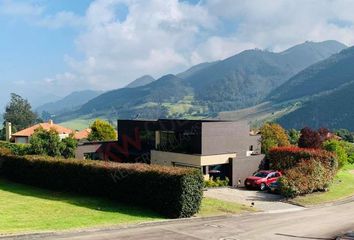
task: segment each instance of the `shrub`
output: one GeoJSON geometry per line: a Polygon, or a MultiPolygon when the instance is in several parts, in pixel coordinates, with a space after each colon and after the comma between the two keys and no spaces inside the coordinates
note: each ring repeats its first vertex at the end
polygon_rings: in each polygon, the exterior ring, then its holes
{"type": "Polygon", "coordinates": [[[294,196],[310,193],[316,191],[321,191],[326,189],[332,181],[337,171],[338,164],[337,163],[336,157],[333,153],[319,149],[306,149],[295,147],[284,147],[280,148],[275,148],[270,151],[267,157],[271,168],[275,170],[283,171],[284,175],[280,178],[281,194],[287,197],[296,197],[294,196]]]}
{"type": "Polygon", "coordinates": [[[352,154],[348,156],[348,163],[350,164],[354,164],[354,154],[352,154]]]}
{"type": "Polygon", "coordinates": [[[143,164],[126,164],[100,161],[80,160],[68,160],[39,156],[19,156],[0,154],[0,161],[2,162],[1,175],[11,180],[40,187],[56,190],[72,192],[111,198],[122,202],[131,203],[150,208],[170,218],[176,218],[189,217],[195,214],[199,209],[202,197],[203,179],[200,171],[193,169],[156,166],[143,164]]]}
{"type": "Polygon", "coordinates": [[[77,147],[78,143],[74,138],[73,134],[61,140],[58,132],[54,129],[46,130],[42,128],[38,128],[32,136],[30,140],[29,150],[29,154],[40,155],[47,155],[52,157],[61,156],[65,158],[71,158],[75,157],[75,151],[77,147]]]}
{"type": "Polygon", "coordinates": [[[41,128],[36,129],[33,135],[31,136],[30,141],[31,154],[44,155],[53,156],[51,157],[59,156],[61,155],[60,150],[60,146],[61,140],[57,131],[53,128],[49,130],[46,130],[40,127],[41,128]]]}
{"type": "Polygon", "coordinates": [[[323,191],[327,189],[332,181],[334,176],[330,169],[326,169],[322,163],[313,159],[308,160],[301,160],[296,167],[290,169],[284,172],[284,176],[279,179],[280,185],[280,191],[283,196],[290,198],[300,195],[311,193],[317,191],[323,191]]]}
{"type": "Polygon", "coordinates": [[[0,148],[5,148],[9,150],[10,150],[11,153],[15,155],[25,155],[29,154],[30,150],[30,149],[28,144],[19,144],[11,143],[3,141],[0,141],[0,148]]]}
{"type": "Polygon", "coordinates": [[[279,124],[271,123],[267,123],[262,126],[260,130],[261,134],[261,144],[262,150],[261,148],[262,153],[268,153],[269,150],[274,147],[283,146],[289,146],[290,144],[287,133],[286,132],[279,124]]]}
{"type": "Polygon", "coordinates": [[[115,140],[117,139],[117,135],[115,130],[113,126],[110,123],[103,120],[98,119],[93,122],[93,124],[89,127],[91,128],[91,132],[88,137],[88,140],[91,141],[104,141],[115,140]]]}
{"type": "Polygon", "coordinates": [[[214,180],[212,177],[208,180],[204,181],[204,187],[208,188],[217,187],[222,187],[229,186],[229,178],[226,177],[225,180],[221,180],[220,177],[218,177],[214,180]]]}
{"type": "Polygon", "coordinates": [[[348,162],[348,154],[344,145],[343,142],[333,139],[329,140],[328,140],[323,143],[323,148],[328,151],[335,153],[337,157],[339,168],[341,168],[347,164],[348,162]]]}
{"type": "Polygon", "coordinates": [[[267,160],[269,164],[270,169],[276,170],[283,171],[290,169],[297,166],[299,162],[303,160],[307,160],[311,159],[319,161],[324,164],[326,168],[331,169],[336,172],[337,168],[337,163],[336,156],[332,153],[324,150],[318,149],[307,149],[296,147],[278,147],[270,150],[267,156],[267,160]]]}
{"type": "Polygon", "coordinates": [[[328,129],[324,128],[319,128],[321,129],[315,130],[311,129],[311,128],[306,127],[302,129],[300,133],[301,133],[298,143],[298,146],[302,148],[321,148],[323,142],[327,140],[328,140],[329,134],[330,133],[328,129]]]}

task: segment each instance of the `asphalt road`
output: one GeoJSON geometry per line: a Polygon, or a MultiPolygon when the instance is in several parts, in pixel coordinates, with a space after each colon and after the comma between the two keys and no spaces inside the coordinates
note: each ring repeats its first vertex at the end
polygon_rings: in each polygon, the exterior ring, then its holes
{"type": "Polygon", "coordinates": [[[341,204],[286,213],[259,213],[240,216],[221,217],[210,219],[193,219],[187,220],[148,224],[125,228],[110,229],[78,232],[72,232],[51,234],[23,236],[15,239],[43,239],[98,240],[102,239],[146,240],[195,240],[199,239],[226,240],[248,240],[289,239],[331,239],[340,233],[354,230],[354,201],[349,201],[341,204]]]}

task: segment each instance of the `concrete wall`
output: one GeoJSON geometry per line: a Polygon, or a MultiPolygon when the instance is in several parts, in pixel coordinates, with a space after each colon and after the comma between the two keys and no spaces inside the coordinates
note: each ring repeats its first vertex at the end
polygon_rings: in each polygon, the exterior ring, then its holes
{"type": "Polygon", "coordinates": [[[151,163],[154,164],[170,166],[178,165],[182,165],[194,167],[208,166],[213,165],[224,164],[228,164],[230,158],[235,158],[237,153],[221,154],[204,156],[198,155],[194,155],[177,153],[167,152],[152,150],[151,153],[151,163]]]}
{"type": "Polygon", "coordinates": [[[260,147],[259,140],[260,136],[250,136],[250,130],[249,125],[245,122],[202,122],[202,155],[209,155],[225,153],[236,153],[240,156],[246,156],[251,144],[255,152],[258,148],[260,152],[260,147]]]}
{"type": "Polygon", "coordinates": [[[258,170],[261,162],[264,158],[264,155],[260,154],[262,155],[256,155],[248,157],[240,157],[234,158],[230,160],[232,177],[231,182],[232,186],[237,187],[244,187],[244,182],[247,177],[251,176],[254,172],[258,170]]]}

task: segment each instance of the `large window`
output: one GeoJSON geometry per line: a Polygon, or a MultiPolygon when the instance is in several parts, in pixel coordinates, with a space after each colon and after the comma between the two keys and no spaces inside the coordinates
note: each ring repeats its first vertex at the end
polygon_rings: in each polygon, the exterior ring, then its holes
{"type": "Polygon", "coordinates": [[[200,154],[200,134],[189,131],[180,132],[168,131],[161,131],[160,134],[160,143],[158,147],[158,150],[165,151],[182,153],[193,154],[200,154]]]}

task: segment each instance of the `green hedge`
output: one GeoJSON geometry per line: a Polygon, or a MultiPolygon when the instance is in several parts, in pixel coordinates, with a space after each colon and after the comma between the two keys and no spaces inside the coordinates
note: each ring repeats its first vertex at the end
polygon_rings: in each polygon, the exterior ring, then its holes
{"type": "Polygon", "coordinates": [[[0,174],[7,178],[18,182],[55,190],[66,191],[91,195],[106,197],[123,202],[134,204],[152,209],[170,218],[180,218],[193,216],[199,209],[202,199],[203,179],[200,171],[192,169],[157,166],[142,164],[125,164],[99,161],[56,159],[47,157],[33,156],[22,156],[0,155],[0,174]]]}
{"type": "Polygon", "coordinates": [[[10,150],[14,155],[20,155],[22,156],[30,153],[30,145],[28,144],[19,144],[11,143],[3,141],[0,141],[0,148],[6,148],[10,150]]]}

